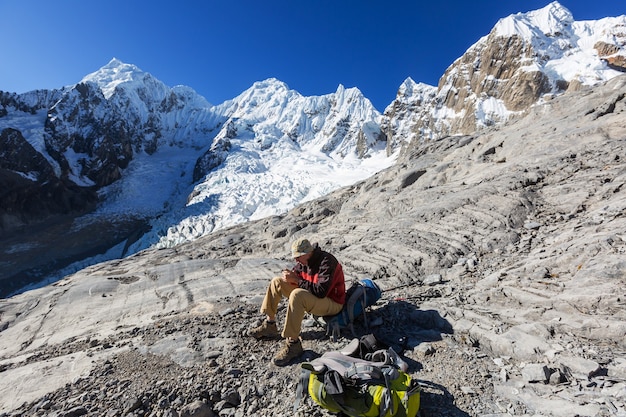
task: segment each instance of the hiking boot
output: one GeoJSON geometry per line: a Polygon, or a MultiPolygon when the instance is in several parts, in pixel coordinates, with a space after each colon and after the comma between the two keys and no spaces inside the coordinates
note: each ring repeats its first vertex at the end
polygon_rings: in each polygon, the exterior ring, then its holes
{"type": "Polygon", "coordinates": [[[273,359],[274,364],[278,366],[284,366],[291,362],[294,359],[298,358],[303,352],[302,344],[299,338],[298,340],[294,341],[286,340],[284,346],[273,359]]]}
{"type": "Polygon", "coordinates": [[[257,339],[278,339],[280,335],[277,328],[276,322],[271,322],[271,323],[266,320],[264,320],[262,324],[259,326],[250,330],[248,333],[251,336],[257,339]]]}

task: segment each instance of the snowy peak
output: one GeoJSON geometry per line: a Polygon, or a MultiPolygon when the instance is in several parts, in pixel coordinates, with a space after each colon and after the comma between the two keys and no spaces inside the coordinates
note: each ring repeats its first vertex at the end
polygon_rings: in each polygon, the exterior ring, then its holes
{"type": "Polygon", "coordinates": [[[379,122],[382,117],[356,87],[347,89],[340,85],[335,93],[319,96],[305,97],[275,78],[257,82],[237,97],[213,108],[222,120],[208,149],[198,159],[193,171],[194,186],[184,207],[160,217],[153,225],[153,230],[144,236],[132,247],[133,251],[153,245],[167,247],[195,239],[213,231],[249,220],[282,213],[305,201],[320,197],[335,189],[363,179],[391,165],[396,156],[388,157],[379,122]]]}
{"type": "Polygon", "coordinates": [[[191,88],[186,86],[177,86],[170,88],[155,78],[149,73],[143,71],[135,65],[125,63],[114,57],[109,63],[98,70],[84,77],[79,84],[84,83],[94,83],[101,90],[103,95],[107,100],[111,100],[115,95],[128,97],[135,108],[140,107],[139,103],[143,103],[147,111],[156,105],[161,105],[169,100],[178,100],[186,105],[190,105],[197,109],[211,107],[209,103],[191,88]]]}
{"type": "Polygon", "coordinates": [[[285,108],[288,101],[302,97],[296,92],[290,89],[285,83],[274,78],[270,78],[263,81],[257,81],[249,88],[233,99],[227,101],[220,105],[216,106],[215,111],[222,115],[233,118],[247,117],[260,118],[264,118],[268,111],[272,113],[285,108]]]}
{"type": "Polygon", "coordinates": [[[517,35],[528,41],[540,35],[551,36],[560,36],[566,33],[570,33],[574,18],[570,11],[555,1],[543,8],[538,10],[525,13],[518,13],[499,20],[491,32],[497,36],[507,37],[517,35]]]}
{"type": "Polygon", "coordinates": [[[266,120],[276,120],[288,113],[301,110],[307,114],[318,113],[323,108],[333,108],[336,113],[349,113],[355,118],[360,119],[379,115],[369,100],[365,97],[359,89],[355,87],[346,89],[343,85],[339,85],[335,93],[319,96],[304,97],[298,92],[289,88],[287,84],[274,78],[270,78],[263,81],[255,82],[251,87],[235,98],[215,107],[215,112],[233,118],[245,117],[249,119],[266,120]]]}
{"type": "Polygon", "coordinates": [[[432,137],[436,135],[429,130],[429,126],[423,124],[422,121],[427,120],[432,109],[431,106],[435,99],[437,94],[437,88],[423,83],[417,83],[409,77],[402,83],[397,92],[395,100],[385,109],[384,116],[381,126],[386,135],[387,141],[388,153],[401,148],[418,135],[418,137],[432,137]],[[420,131],[415,131],[416,126],[420,126],[420,131]]]}
{"type": "Polygon", "coordinates": [[[436,88],[432,86],[428,85],[424,83],[417,83],[409,77],[401,84],[397,92],[396,101],[403,101],[414,100],[415,97],[421,97],[422,99],[432,94],[433,90],[436,90],[436,88]]]}
{"type": "Polygon", "coordinates": [[[397,92],[397,96],[400,97],[411,96],[417,85],[415,82],[412,78],[408,77],[400,86],[397,92]]]}
{"type": "Polygon", "coordinates": [[[218,122],[210,110],[210,105],[189,87],[170,88],[149,74],[132,65],[114,59],[99,70],[83,78],[81,82],[67,89],[56,103],[49,109],[44,128],[44,141],[52,159],[56,160],[61,168],[61,175],[82,186],[107,186],[120,179],[131,161],[141,153],[153,154],[163,147],[174,146],[181,148],[206,146],[210,132],[218,122]]]}
{"type": "Polygon", "coordinates": [[[377,115],[378,113],[369,100],[362,93],[358,88],[354,87],[346,89],[341,83],[335,93],[336,101],[335,106],[337,110],[344,113],[348,113],[357,118],[362,119],[368,118],[377,115]]]}
{"type": "Polygon", "coordinates": [[[93,82],[101,89],[105,98],[109,99],[115,91],[116,87],[122,84],[135,83],[141,83],[148,74],[142,71],[134,65],[124,63],[116,58],[113,58],[109,63],[98,70],[84,77],[80,82],[83,83],[93,82]]]}
{"type": "Polygon", "coordinates": [[[544,75],[548,86],[542,89],[544,93],[557,94],[567,89],[578,89],[582,86],[591,86],[608,80],[625,71],[626,43],[626,16],[602,19],[594,21],[575,21],[570,11],[555,1],[542,9],[522,14],[513,15],[501,20],[492,31],[486,44],[503,44],[507,40],[512,40],[519,46],[520,58],[519,62],[512,61],[518,66],[518,71],[529,73],[535,72],[544,75]]]}
{"type": "Polygon", "coordinates": [[[552,71],[554,75],[567,82],[575,81],[587,85],[594,85],[607,80],[617,75],[610,70],[623,72],[626,68],[626,30],[626,16],[610,17],[594,21],[575,21],[570,11],[557,2],[553,2],[545,8],[523,14],[519,13],[500,20],[491,32],[492,37],[521,38],[528,47],[527,58],[531,65],[536,65],[545,72],[552,71]]]}
{"type": "Polygon", "coordinates": [[[381,116],[357,88],[346,88],[340,85],[335,93],[319,96],[304,97],[297,91],[290,89],[284,82],[272,78],[258,82],[235,98],[215,107],[215,112],[228,119],[217,137],[242,140],[258,143],[261,149],[268,149],[277,143],[284,143],[312,149],[329,155],[334,152],[340,157],[350,154],[356,154],[361,158],[377,147],[377,142],[384,140],[378,125],[381,116]]]}

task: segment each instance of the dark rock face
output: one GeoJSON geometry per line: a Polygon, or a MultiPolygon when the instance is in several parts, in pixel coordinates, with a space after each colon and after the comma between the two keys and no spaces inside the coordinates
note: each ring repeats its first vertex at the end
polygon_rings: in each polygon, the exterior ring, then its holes
{"type": "Polygon", "coordinates": [[[53,90],[36,90],[22,94],[0,91],[0,117],[8,116],[9,110],[16,110],[26,113],[35,114],[38,110],[50,108],[60,97],[65,90],[51,89],[53,90]]]}
{"type": "Polygon", "coordinates": [[[21,132],[15,129],[4,129],[0,134],[0,169],[16,171],[32,177],[34,176],[33,180],[42,182],[49,177],[55,174],[49,162],[26,141],[21,132]]]}
{"type": "Polygon", "coordinates": [[[53,169],[49,162],[27,142],[19,131],[12,129],[5,129],[0,134],[0,215],[0,235],[17,227],[41,220],[51,216],[83,213],[93,208],[97,200],[97,195],[92,188],[79,187],[70,181],[56,177],[53,169]]]}
{"type": "Polygon", "coordinates": [[[193,181],[196,182],[203,178],[207,174],[225,161],[228,152],[231,148],[231,142],[226,138],[216,140],[208,151],[198,159],[194,168],[193,181]]]}
{"type": "Polygon", "coordinates": [[[64,154],[69,148],[76,154],[85,155],[78,160],[81,172],[73,172],[74,175],[86,177],[98,187],[109,185],[121,177],[121,169],[125,168],[132,159],[133,154],[131,129],[126,119],[117,116],[118,111],[106,100],[98,87],[93,84],[78,84],[71,92],[66,95],[49,110],[45,126],[45,138],[46,148],[52,157],[60,164],[62,171],[61,177],[68,177],[71,172],[71,167],[64,154]]]}
{"type": "Polygon", "coordinates": [[[6,170],[0,170],[0,186],[3,190],[0,206],[0,231],[10,231],[14,228],[34,222],[37,222],[55,215],[82,214],[94,208],[97,201],[97,195],[93,189],[77,187],[73,184],[54,177],[42,184],[38,184],[6,170]]]}

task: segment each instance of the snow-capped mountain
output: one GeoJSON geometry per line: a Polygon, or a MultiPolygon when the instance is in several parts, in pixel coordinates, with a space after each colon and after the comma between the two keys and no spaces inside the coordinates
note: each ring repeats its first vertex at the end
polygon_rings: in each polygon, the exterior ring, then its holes
{"type": "Polygon", "coordinates": [[[519,13],[500,19],[492,30],[473,45],[445,71],[436,88],[407,79],[400,88],[396,100],[385,109],[386,122],[385,131],[392,141],[435,138],[457,134],[470,134],[478,129],[500,123],[555,95],[602,83],[626,71],[626,16],[609,17],[594,21],[575,21],[570,11],[557,2],[552,2],[544,8],[526,13],[519,13]]]}
{"type": "Polygon", "coordinates": [[[44,137],[46,149],[61,166],[61,175],[70,175],[77,184],[106,186],[121,178],[122,172],[137,155],[144,154],[150,155],[167,146],[202,148],[210,137],[210,131],[217,124],[209,103],[188,87],[169,88],[149,74],[132,65],[114,59],[98,71],[87,76],[79,83],[67,90],[48,112],[44,128],[44,137]]]}
{"type": "MultiPolygon", "coordinates": [[[[75,217],[71,229],[87,229],[104,218],[114,229],[121,218],[128,229],[104,241],[90,235],[79,243],[86,249],[68,258],[74,261],[106,245],[108,252],[72,265],[73,270],[97,261],[122,256],[151,246],[170,247],[231,225],[284,212],[302,203],[322,196],[339,187],[355,183],[393,164],[401,149],[419,148],[421,141],[456,134],[470,134],[480,128],[504,122],[552,96],[609,80],[626,70],[626,16],[579,22],[557,1],[539,10],[507,16],[449,67],[435,87],[408,79],[399,87],[396,98],[381,115],[356,87],[347,89],[340,85],[334,93],[306,98],[277,79],[260,80],[238,96],[218,105],[212,105],[188,86],[169,87],[137,67],[114,59],[76,84],[55,90],[42,90],[21,94],[0,92],[0,188],[5,189],[0,206],[0,234],[23,233],[25,227],[63,214],[75,217]]],[[[16,251],[29,251],[33,244],[19,241],[0,254],[0,266],[10,266],[1,281],[24,273],[14,266],[16,251]]],[[[40,278],[48,273],[45,264],[30,264],[40,278]]],[[[63,263],[55,259],[56,269],[63,263]]]]}
{"type": "Polygon", "coordinates": [[[387,156],[385,138],[380,129],[380,115],[357,88],[347,89],[340,85],[335,93],[322,96],[304,97],[276,79],[268,79],[257,83],[237,97],[212,109],[223,121],[208,150],[199,158],[194,170],[194,178],[197,182],[186,201],[177,211],[159,218],[155,223],[156,227],[134,246],[135,250],[154,244],[158,239],[157,247],[167,247],[198,237],[217,229],[250,220],[285,212],[299,203],[320,197],[335,189],[368,177],[393,163],[395,155],[387,156]]]}
{"type": "MultiPolygon", "coordinates": [[[[168,247],[230,225],[265,216],[282,213],[305,201],[319,197],[337,188],[365,178],[393,163],[395,156],[387,153],[385,138],[380,129],[380,115],[358,89],[339,86],[336,92],[324,96],[304,97],[275,78],[258,82],[237,97],[215,107],[188,87],[169,87],[135,66],[115,59],[74,85],[45,94],[41,92],[21,95],[2,93],[0,127],[3,149],[30,149],[23,159],[32,160],[34,154],[47,163],[44,168],[15,164],[11,157],[16,152],[6,153],[1,168],[22,181],[23,185],[7,187],[10,193],[21,187],[39,188],[53,177],[80,190],[98,191],[98,207],[76,220],[73,227],[81,228],[105,219],[138,222],[131,241],[123,237],[106,254],[80,262],[73,269],[103,259],[125,255],[151,246],[168,247]]],[[[24,224],[32,224],[53,214],[72,212],[67,206],[30,216],[8,217],[16,209],[9,202],[21,200],[20,193],[3,200],[2,231],[9,233],[24,224]]],[[[67,192],[61,192],[53,200],[79,200],[67,192]]],[[[84,204],[74,210],[74,216],[86,212],[84,204]]]]}

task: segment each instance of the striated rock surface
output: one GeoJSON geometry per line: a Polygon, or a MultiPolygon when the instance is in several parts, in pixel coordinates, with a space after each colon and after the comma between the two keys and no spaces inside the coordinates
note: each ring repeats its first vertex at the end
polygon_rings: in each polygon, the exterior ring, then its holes
{"type": "MultiPolygon", "coordinates": [[[[371,331],[393,344],[406,337],[405,355],[411,374],[422,382],[422,411],[424,416],[626,416],[626,187],[626,77],[618,77],[602,86],[564,95],[532,109],[526,117],[475,135],[447,137],[408,148],[400,163],[368,179],[297,207],[286,214],[235,226],[171,249],[147,250],[121,260],[91,266],[55,284],[0,301],[0,416],[294,416],[330,416],[310,402],[302,403],[296,414],[293,409],[299,364],[279,368],[270,364],[279,342],[257,342],[244,335],[261,318],[257,310],[267,281],[288,263],[290,241],[304,235],[338,255],[349,278],[372,277],[386,292],[370,313],[371,331]]],[[[348,343],[350,334],[334,342],[324,337],[324,331],[313,324],[302,333],[306,360],[348,343]]]]}

